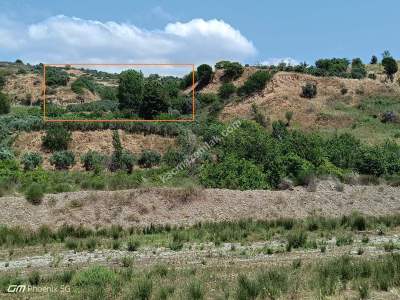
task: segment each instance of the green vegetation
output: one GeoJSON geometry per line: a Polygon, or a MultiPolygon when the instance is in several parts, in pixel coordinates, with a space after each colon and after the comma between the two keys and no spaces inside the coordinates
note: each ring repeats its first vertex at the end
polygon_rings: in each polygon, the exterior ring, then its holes
{"type": "Polygon", "coordinates": [[[0,115],[7,114],[10,112],[10,101],[8,96],[0,91],[0,115]]]}
{"type": "Polygon", "coordinates": [[[120,109],[134,110],[138,111],[141,104],[143,100],[144,92],[144,78],[142,73],[134,70],[128,70],[122,72],[119,77],[119,85],[117,97],[118,97],[120,109]]]}
{"type": "Polygon", "coordinates": [[[66,150],[68,147],[68,145],[72,139],[72,134],[62,126],[51,126],[53,127],[48,127],[46,131],[46,135],[42,137],[42,143],[43,147],[49,150],[53,151],[57,151],[66,150]]]}
{"type": "Polygon", "coordinates": [[[220,78],[224,81],[227,82],[238,79],[242,74],[244,72],[244,68],[241,64],[237,62],[221,61],[222,62],[218,62],[215,66],[216,69],[223,69],[224,71],[223,76],[220,78]]]}
{"type": "Polygon", "coordinates": [[[249,95],[255,92],[257,92],[263,90],[268,82],[272,79],[272,74],[268,72],[264,71],[257,71],[248,78],[243,85],[243,86],[239,87],[237,91],[239,95],[249,95]]]}
{"type": "Polygon", "coordinates": [[[233,94],[236,92],[236,88],[233,84],[229,82],[230,83],[223,83],[219,89],[218,93],[220,98],[223,99],[227,99],[233,94]]]}
{"type": "Polygon", "coordinates": [[[302,91],[301,95],[302,97],[312,99],[310,98],[315,98],[317,94],[317,85],[314,83],[309,82],[304,86],[302,86],[302,91]]]}
{"type": "Polygon", "coordinates": [[[75,157],[73,153],[73,152],[66,150],[62,151],[58,151],[54,153],[50,158],[50,164],[56,166],[54,167],[58,170],[67,170],[72,166],[75,164],[75,157]]]}
{"type": "Polygon", "coordinates": [[[42,185],[38,183],[32,183],[27,189],[25,195],[27,200],[31,203],[35,205],[36,205],[40,204],[44,195],[44,190],[42,185]]]}
{"type": "Polygon", "coordinates": [[[60,68],[52,67],[46,67],[46,85],[50,87],[57,86],[66,86],[69,80],[69,76],[67,72],[60,68]]]}
{"type": "Polygon", "coordinates": [[[40,166],[43,162],[43,157],[38,153],[32,152],[28,152],[23,155],[21,159],[21,163],[23,164],[25,172],[26,171],[31,171],[35,169],[40,166]]]}
{"type": "Polygon", "coordinates": [[[146,168],[150,168],[159,165],[161,161],[161,156],[158,152],[150,150],[147,150],[143,151],[138,161],[138,163],[140,166],[146,168]]]}
{"type": "Polygon", "coordinates": [[[398,67],[397,63],[395,59],[389,56],[390,57],[384,57],[382,61],[382,64],[386,73],[388,78],[393,82],[394,78],[394,74],[397,73],[398,69],[398,67]]]}
{"type": "Polygon", "coordinates": [[[73,91],[78,94],[81,95],[84,93],[84,89],[86,89],[94,93],[96,89],[96,87],[93,81],[90,77],[86,76],[82,76],[80,77],[72,83],[71,87],[72,91],[73,91]]]}

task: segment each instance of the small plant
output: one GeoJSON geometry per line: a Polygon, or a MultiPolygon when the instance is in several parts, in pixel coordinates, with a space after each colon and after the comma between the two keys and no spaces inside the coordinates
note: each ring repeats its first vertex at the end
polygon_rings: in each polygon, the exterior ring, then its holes
{"type": "Polygon", "coordinates": [[[28,187],[25,193],[26,199],[32,204],[37,205],[41,204],[44,194],[44,188],[41,184],[33,182],[29,187],[28,187]]]}
{"type": "Polygon", "coordinates": [[[37,271],[33,271],[33,272],[29,274],[28,280],[31,285],[37,286],[39,283],[41,278],[39,277],[41,277],[39,272],[37,271]]]}
{"type": "Polygon", "coordinates": [[[253,103],[251,108],[252,110],[254,120],[260,125],[265,128],[267,128],[269,125],[269,121],[267,117],[260,111],[258,106],[254,103],[253,103]]]}
{"type": "Polygon", "coordinates": [[[137,251],[140,245],[140,242],[138,240],[134,239],[130,239],[129,241],[128,239],[127,246],[127,250],[133,252],[133,251],[137,251]]]}
{"type": "Polygon", "coordinates": [[[309,82],[304,86],[302,87],[302,91],[301,96],[305,98],[312,99],[310,98],[315,98],[317,94],[317,85],[314,83],[309,82]]]}
{"type": "Polygon", "coordinates": [[[29,171],[33,170],[42,164],[43,160],[42,156],[38,153],[34,152],[30,152],[24,154],[21,160],[22,163],[25,171],[29,171]]]}
{"type": "Polygon", "coordinates": [[[50,158],[50,164],[54,166],[58,170],[67,170],[67,169],[75,164],[75,157],[72,151],[56,151],[50,158]]]}
{"type": "Polygon", "coordinates": [[[295,230],[291,232],[290,232],[287,237],[288,243],[287,247],[289,248],[287,249],[295,248],[299,248],[305,246],[307,239],[307,233],[303,230],[295,230]]]}
{"type": "Polygon", "coordinates": [[[8,114],[9,113],[11,108],[10,103],[9,97],[5,94],[0,91],[0,115],[4,114],[8,114]]]}
{"type": "Polygon", "coordinates": [[[72,139],[72,137],[71,132],[70,132],[63,127],[61,126],[54,126],[47,129],[46,132],[45,136],[42,137],[42,143],[43,147],[51,151],[57,151],[66,150],[68,147],[68,145],[72,139]]]}
{"type": "Polygon", "coordinates": [[[133,257],[125,256],[121,259],[121,262],[122,266],[126,268],[131,267],[132,267],[134,261],[133,257]]]}
{"type": "Polygon", "coordinates": [[[161,161],[161,156],[158,152],[151,150],[145,150],[141,155],[141,156],[139,159],[138,163],[140,166],[146,168],[150,168],[159,165],[161,161]]]}
{"type": "Polygon", "coordinates": [[[191,282],[190,282],[187,289],[187,299],[197,300],[201,300],[204,299],[204,291],[201,282],[200,282],[196,280],[191,282]]]}
{"type": "Polygon", "coordinates": [[[285,119],[287,120],[287,124],[285,125],[290,126],[290,123],[293,117],[293,111],[287,111],[285,114],[285,119]]]}
{"type": "Polygon", "coordinates": [[[78,241],[76,239],[72,238],[67,238],[64,243],[66,248],[72,250],[74,250],[78,249],[78,241]]]}
{"type": "Polygon", "coordinates": [[[98,172],[102,167],[103,166],[106,159],[104,156],[99,153],[95,151],[90,150],[85,154],[81,157],[81,162],[86,171],[96,171],[98,172]]]}
{"type": "Polygon", "coordinates": [[[218,93],[219,97],[222,99],[228,99],[231,95],[235,93],[236,89],[236,88],[233,83],[223,83],[220,87],[218,93]]]}

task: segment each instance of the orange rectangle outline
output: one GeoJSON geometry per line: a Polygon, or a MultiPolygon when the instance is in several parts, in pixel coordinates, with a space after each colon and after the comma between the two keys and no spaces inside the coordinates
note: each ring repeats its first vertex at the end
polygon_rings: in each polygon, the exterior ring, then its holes
{"type": "Polygon", "coordinates": [[[87,122],[103,123],[107,123],[134,122],[195,122],[195,64],[166,64],[162,63],[148,64],[126,64],[106,63],[102,64],[90,63],[85,63],[81,64],[75,63],[73,64],[43,64],[43,81],[42,85],[43,95],[43,121],[46,122],[87,122]],[[140,66],[151,67],[160,67],[175,66],[184,67],[184,66],[192,68],[192,119],[174,119],[170,120],[164,119],[159,119],[151,120],[147,119],[143,120],[139,119],[122,119],[106,120],[74,119],[75,120],[67,119],[48,119],[46,115],[46,67],[64,67],[67,66],[78,66],[82,67],[89,66],[96,66],[100,67],[103,66],[136,67],[140,66]]]}

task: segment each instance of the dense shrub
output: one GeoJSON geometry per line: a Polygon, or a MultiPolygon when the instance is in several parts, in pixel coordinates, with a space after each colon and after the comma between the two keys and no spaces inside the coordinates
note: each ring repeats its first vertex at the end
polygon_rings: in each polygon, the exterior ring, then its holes
{"type": "Polygon", "coordinates": [[[196,71],[193,72],[195,73],[191,72],[183,77],[181,82],[180,87],[181,89],[185,89],[192,86],[193,84],[193,79],[195,83],[196,81],[197,83],[198,76],[196,71]],[[193,78],[194,75],[194,80],[193,78]]]}
{"type": "Polygon", "coordinates": [[[36,183],[32,183],[27,189],[25,193],[25,196],[27,200],[31,203],[35,205],[37,205],[41,203],[44,195],[44,187],[40,184],[36,183]]]}
{"type": "Polygon", "coordinates": [[[67,169],[75,164],[75,157],[72,151],[56,151],[50,158],[50,164],[54,166],[58,170],[67,170],[67,169]]]}
{"type": "Polygon", "coordinates": [[[59,68],[53,67],[46,67],[46,85],[49,86],[66,86],[69,80],[69,75],[63,70],[59,68]]]}
{"type": "Polygon", "coordinates": [[[312,99],[310,98],[315,98],[317,94],[317,85],[314,83],[309,82],[304,86],[302,86],[302,91],[301,95],[302,97],[312,99]]]}
{"type": "Polygon", "coordinates": [[[167,166],[172,167],[176,167],[179,163],[183,161],[184,157],[184,154],[180,151],[176,149],[169,148],[164,154],[162,158],[162,160],[167,166]]]}
{"type": "Polygon", "coordinates": [[[93,93],[95,92],[96,88],[95,84],[91,78],[87,76],[81,76],[71,84],[71,90],[75,92],[77,94],[83,94],[84,90],[85,88],[93,93]]]}
{"type": "Polygon", "coordinates": [[[13,151],[7,147],[0,147],[0,161],[7,160],[13,160],[15,157],[13,151]]]}
{"type": "Polygon", "coordinates": [[[10,101],[8,96],[0,91],[0,115],[4,114],[8,114],[10,111],[10,101]]]}
{"type": "Polygon", "coordinates": [[[4,74],[2,73],[0,73],[0,92],[4,87],[6,82],[6,78],[4,74]]]}
{"type": "Polygon", "coordinates": [[[143,101],[144,91],[144,78],[142,72],[138,72],[133,70],[122,71],[119,77],[119,84],[117,97],[118,97],[120,109],[124,109],[129,110],[138,111],[140,106],[143,101]]]}
{"type": "Polygon", "coordinates": [[[202,184],[208,187],[218,188],[241,189],[239,190],[254,189],[265,189],[269,187],[267,178],[260,168],[251,162],[247,160],[230,156],[217,163],[208,163],[202,166],[200,174],[200,180],[202,184]]]}
{"type": "Polygon", "coordinates": [[[320,59],[315,62],[316,68],[320,71],[319,75],[330,76],[341,76],[345,77],[345,74],[349,65],[349,60],[345,58],[333,58],[331,59],[320,59]]]}
{"type": "Polygon", "coordinates": [[[355,169],[357,159],[361,156],[361,142],[353,136],[347,133],[339,135],[336,135],[328,139],[325,145],[325,147],[328,159],[336,166],[345,169],[355,169]]]}
{"type": "Polygon", "coordinates": [[[138,164],[143,167],[146,168],[150,168],[157,165],[161,162],[161,156],[158,152],[151,150],[147,150],[143,151],[139,159],[138,164]]]}
{"type": "Polygon", "coordinates": [[[244,68],[240,63],[236,62],[224,62],[223,65],[224,73],[222,77],[220,78],[224,81],[231,81],[236,79],[240,77],[242,74],[244,70],[244,68]]]}
{"type": "Polygon", "coordinates": [[[163,112],[167,112],[169,105],[168,96],[163,87],[159,79],[146,79],[144,86],[144,93],[143,100],[139,106],[139,116],[148,119],[152,119],[158,114],[163,112]]]}
{"type": "Polygon", "coordinates": [[[367,76],[367,72],[365,66],[360,58],[354,58],[352,62],[351,73],[351,77],[355,79],[362,79],[366,77],[367,76]]]}
{"type": "Polygon", "coordinates": [[[23,155],[21,161],[24,167],[25,172],[26,171],[29,171],[33,170],[42,164],[43,160],[42,156],[38,153],[34,152],[28,152],[23,155]]]}
{"type": "Polygon", "coordinates": [[[377,146],[368,146],[364,145],[359,158],[357,159],[356,166],[357,169],[360,173],[365,174],[380,176],[387,172],[387,165],[388,163],[385,156],[385,153],[381,147],[377,146]]]}
{"type": "Polygon", "coordinates": [[[103,168],[106,161],[106,157],[103,155],[95,151],[90,150],[85,154],[81,156],[81,162],[86,171],[98,171],[102,169],[103,168]]]}
{"type": "Polygon", "coordinates": [[[222,99],[228,99],[231,95],[235,93],[236,89],[236,87],[231,83],[223,83],[220,87],[218,93],[219,97],[222,99]]]}
{"type": "Polygon", "coordinates": [[[206,106],[211,104],[213,103],[220,102],[220,100],[217,94],[213,93],[202,93],[198,95],[198,99],[200,103],[202,106],[206,106]]]}
{"type": "Polygon", "coordinates": [[[394,75],[398,70],[398,66],[397,62],[394,58],[390,57],[384,57],[382,61],[382,64],[386,73],[388,78],[393,82],[394,76],[394,75]]]}
{"type": "Polygon", "coordinates": [[[71,104],[66,107],[67,111],[72,112],[106,112],[108,111],[112,112],[116,112],[118,109],[118,103],[117,101],[109,100],[99,100],[101,101],[96,101],[84,103],[76,104],[71,104]]]}
{"type": "Polygon", "coordinates": [[[202,64],[197,67],[197,78],[199,83],[198,88],[204,87],[206,85],[211,81],[213,72],[212,69],[212,67],[206,64],[202,64]]]}
{"type": "Polygon", "coordinates": [[[72,139],[72,134],[62,126],[53,126],[47,128],[46,133],[42,138],[42,143],[43,147],[49,150],[54,151],[66,150],[68,147],[68,145],[72,139]]]}
{"type": "Polygon", "coordinates": [[[377,64],[378,63],[378,59],[377,56],[373,55],[371,58],[370,64],[377,64]]]}
{"type": "Polygon", "coordinates": [[[238,90],[238,94],[243,95],[249,95],[255,92],[257,92],[263,90],[268,82],[272,79],[272,74],[266,71],[257,71],[248,78],[244,83],[238,90]]]}

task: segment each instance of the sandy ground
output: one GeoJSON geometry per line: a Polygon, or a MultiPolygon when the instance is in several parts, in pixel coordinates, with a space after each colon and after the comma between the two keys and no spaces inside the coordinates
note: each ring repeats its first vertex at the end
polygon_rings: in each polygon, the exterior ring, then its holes
{"type": "MultiPolygon", "coordinates": [[[[76,131],[72,132],[72,141],[69,146],[69,149],[75,154],[77,163],[72,169],[75,170],[82,170],[81,164],[79,162],[79,157],[90,150],[93,150],[106,155],[111,155],[113,151],[112,142],[112,130],[104,130],[102,131],[90,131],[86,132],[76,131]]],[[[119,132],[123,147],[135,154],[140,154],[143,150],[147,150],[151,149],[160,153],[164,153],[167,149],[175,144],[175,138],[163,137],[157,135],[131,134],[121,130],[119,132]]],[[[43,165],[45,169],[52,169],[49,162],[49,159],[52,154],[42,148],[42,137],[44,136],[44,132],[40,131],[41,132],[23,132],[19,134],[14,143],[14,148],[20,156],[27,152],[40,152],[44,157],[44,163],[43,165]]]]}
{"type": "Polygon", "coordinates": [[[292,217],[301,218],[311,215],[336,216],[348,214],[357,211],[369,215],[395,214],[400,212],[400,188],[382,185],[378,186],[354,186],[346,185],[343,192],[336,191],[334,183],[327,181],[319,184],[316,192],[311,192],[302,187],[298,187],[291,191],[240,191],[216,189],[192,190],[157,188],[116,191],[90,191],[47,195],[41,205],[35,206],[30,204],[22,197],[6,197],[0,198],[0,223],[14,226],[18,225],[35,228],[43,224],[49,224],[52,228],[67,224],[94,226],[105,226],[113,224],[119,224],[125,227],[132,226],[145,226],[151,224],[165,224],[188,225],[203,221],[213,221],[234,220],[246,218],[265,219],[270,219],[282,217],[292,217]]]}

